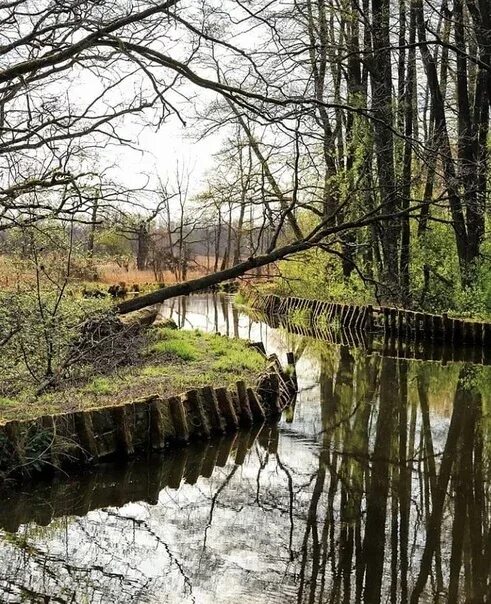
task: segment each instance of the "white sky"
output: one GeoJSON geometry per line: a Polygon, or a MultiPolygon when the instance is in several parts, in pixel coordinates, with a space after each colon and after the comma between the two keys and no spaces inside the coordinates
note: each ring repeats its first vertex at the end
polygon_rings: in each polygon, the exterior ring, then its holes
{"type": "Polygon", "coordinates": [[[171,183],[178,163],[181,170],[188,171],[193,175],[190,183],[190,195],[196,194],[205,187],[206,173],[212,169],[214,162],[213,154],[220,149],[221,137],[217,135],[211,136],[204,140],[197,141],[192,138],[192,126],[183,126],[174,116],[164,124],[158,132],[154,132],[149,129],[140,137],[140,145],[147,150],[148,169],[145,162],[144,168],[153,171],[160,176],[164,182],[168,179],[171,183]]]}

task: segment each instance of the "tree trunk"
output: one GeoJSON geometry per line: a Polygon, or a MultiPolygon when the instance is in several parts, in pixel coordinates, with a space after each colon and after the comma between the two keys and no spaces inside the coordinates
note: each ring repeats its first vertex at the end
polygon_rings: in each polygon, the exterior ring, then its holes
{"type": "MultiPolygon", "coordinates": [[[[372,96],[372,111],[374,118],[374,137],[377,160],[377,170],[381,201],[384,213],[393,214],[397,213],[400,207],[397,190],[394,167],[394,144],[392,130],[393,123],[392,96],[392,81],[389,24],[390,10],[390,0],[372,0],[372,24],[373,54],[371,68],[372,96]]],[[[399,297],[399,256],[400,220],[396,218],[389,218],[383,226],[381,239],[384,265],[384,284],[385,288],[384,297],[389,301],[397,301],[399,297]]]]}
{"type": "Polygon", "coordinates": [[[97,194],[93,202],[90,228],[89,229],[89,233],[87,245],[87,250],[90,257],[92,257],[94,252],[95,236],[96,229],[97,223],[98,203],[99,199],[97,194]]]}
{"type": "Polygon", "coordinates": [[[146,270],[147,264],[150,244],[149,232],[149,228],[148,223],[142,221],[138,227],[137,240],[137,270],[146,270]]]}

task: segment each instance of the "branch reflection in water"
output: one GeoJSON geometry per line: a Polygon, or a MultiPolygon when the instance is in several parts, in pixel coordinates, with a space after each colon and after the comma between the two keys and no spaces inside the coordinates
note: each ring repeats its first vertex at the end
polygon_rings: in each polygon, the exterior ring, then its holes
{"type": "Polygon", "coordinates": [[[199,327],[264,341],[269,353],[295,350],[300,392],[295,410],[290,410],[278,428],[272,426],[158,456],[134,460],[123,465],[105,464],[83,476],[3,490],[0,518],[0,602],[87,602],[91,603],[160,602],[295,602],[491,602],[490,441],[490,368],[468,364],[443,364],[385,357],[292,334],[257,323],[219,297],[205,296],[170,302],[163,312],[173,312],[185,328],[199,327]]]}

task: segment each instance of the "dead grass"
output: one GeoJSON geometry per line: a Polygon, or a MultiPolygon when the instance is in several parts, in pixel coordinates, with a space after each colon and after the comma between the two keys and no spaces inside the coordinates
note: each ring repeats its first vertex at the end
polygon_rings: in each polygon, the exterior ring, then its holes
{"type": "MultiPolygon", "coordinates": [[[[123,282],[127,284],[150,284],[162,282],[166,284],[177,282],[174,276],[169,270],[164,272],[157,278],[152,270],[138,270],[133,266],[128,270],[119,266],[115,263],[97,264],[97,270],[100,282],[108,284],[123,282]]],[[[206,268],[198,268],[188,271],[187,279],[197,278],[207,273],[206,268]]],[[[207,267],[207,263],[206,258],[199,257],[197,260],[199,266],[207,267]]],[[[210,265],[213,266],[213,261],[210,265]]]]}
{"type": "Polygon", "coordinates": [[[0,255],[0,289],[12,290],[23,284],[31,282],[34,280],[35,276],[33,270],[29,271],[26,266],[24,266],[20,263],[14,263],[10,257],[0,255]]]}
{"type": "MultiPolygon", "coordinates": [[[[94,269],[91,273],[97,274],[98,278],[92,283],[100,283],[109,285],[124,282],[128,285],[136,284],[140,285],[153,284],[164,282],[166,284],[175,283],[176,279],[170,271],[165,271],[158,280],[152,270],[138,270],[133,266],[127,270],[123,267],[111,262],[106,263],[94,262],[94,269]]],[[[23,284],[30,283],[36,278],[33,269],[28,269],[26,263],[16,262],[8,256],[0,255],[0,288],[11,290],[15,289],[23,284]]],[[[187,278],[190,279],[202,276],[206,273],[206,269],[197,269],[188,271],[187,278]]],[[[199,258],[198,262],[200,266],[206,266],[206,258],[199,258]]],[[[92,281],[83,281],[90,284],[92,281]]]]}

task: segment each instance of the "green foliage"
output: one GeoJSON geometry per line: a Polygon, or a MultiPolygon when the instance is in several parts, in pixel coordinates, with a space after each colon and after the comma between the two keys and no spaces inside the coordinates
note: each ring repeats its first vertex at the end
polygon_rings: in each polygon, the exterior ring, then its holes
{"type": "Polygon", "coordinates": [[[482,250],[482,258],[474,268],[474,274],[473,285],[469,287],[462,287],[460,277],[460,271],[454,235],[447,225],[436,222],[432,222],[426,235],[418,240],[419,245],[413,245],[411,252],[411,283],[415,306],[430,312],[448,312],[463,317],[486,318],[491,317],[491,242],[484,242],[482,250]],[[429,275],[429,284],[424,282],[424,270],[425,266],[429,275]]]}
{"type": "Polygon", "coordinates": [[[96,231],[94,239],[94,245],[97,255],[114,261],[120,265],[124,265],[130,261],[133,255],[130,241],[114,228],[105,228],[96,231]]]}
{"type": "MultiPolygon", "coordinates": [[[[412,224],[410,259],[410,306],[415,309],[438,313],[447,312],[455,316],[491,319],[491,240],[483,243],[481,260],[474,266],[472,285],[464,288],[461,284],[459,263],[453,231],[444,222],[430,221],[427,232],[422,236],[418,236],[416,223],[412,224]]],[[[378,303],[375,286],[371,280],[363,280],[356,270],[347,279],[343,274],[342,263],[338,255],[322,250],[314,249],[279,262],[280,275],[273,283],[263,286],[264,293],[320,299],[347,304],[361,304],[378,303]]],[[[361,274],[374,274],[374,280],[381,280],[376,267],[369,264],[360,251],[355,258],[361,274]]],[[[367,232],[361,229],[357,234],[357,242],[361,249],[368,246],[367,232]]],[[[239,302],[244,300],[239,296],[239,302]]]]}
{"type": "MultiPolygon", "coordinates": [[[[426,234],[417,240],[417,245],[413,245],[411,249],[411,268],[410,272],[412,295],[415,305],[423,310],[435,312],[443,312],[452,308],[455,294],[459,287],[459,269],[454,237],[446,225],[432,222],[426,234]],[[425,266],[429,275],[429,282],[425,284],[424,273],[425,266]]],[[[416,242],[414,235],[412,240],[416,242]]]]}
{"type": "Polygon", "coordinates": [[[305,309],[307,310],[295,310],[289,313],[289,318],[295,323],[301,325],[309,325],[311,314],[311,310],[305,309]]]}
{"type": "Polygon", "coordinates": [[[85,388],[86,391],[95,395],[108,395],[114,393],[114,384],[112,384],[108,378],[98,377],[92,380],[85,388]]]}
{"type": "Polygon", "coordinates": [[[281,295],[288,295],[311,298],[321,299],[343,303],[361,304],[368,303],[373,297],[372,287],[363,282],[358,273],[353,272],[348,279],[343,279],[341,263],[337,257],[322,250],[314,249],[296,256],[280,263],[280,276],[276,288],[277,292],[281,295]]]}
{"type": "Polygon", "coordinates": [[[79,280],[94,277],[93,261],[84,250],[84,242],[77,243],[74,239],[74,229],[45,220],[41,228],[15,229],[9,232],[10,253],[7,266],[22,275],[15,287],[0,294],[0,342],[4,342],[0,363],[0,396],[15,397],[19,395],[32,397],[43,383],[52,376],[58,374],[63,375],[75,364],[69,362],[69,357],[84,321],[107,312],[111,303],[109,299],[87,298],[80,297],[79,280]]]}
{"type": "Polygon", "coordinates": [[[0,360],[0,396],[15,396],[19,393],[33,391],[43,381],[49,370],[54,371],[64,362],[74,341],[78,337],[80,326],[87,317],[94,317],[107,311],[110,302],[105,299],[86,299],[68,295],[59,297],[56,291],[30,289],[26,287],[23,291],[3,294],[0,298],[0,340],[12,332],[16,333],[3,348],[0,360]]]}
{"type": "Polygon", "coordinates": [[[247,303],[247,299],[245,295],[240,291],[238,292],[237,292],[234,298],[234,303],[237,305],[246,305],[247,303]]]}
{"type": "Polygon", "coordinates": [[[473,317],[491,320],[491,246],[489,241],[483,247],[483,255],[480,261],[475,268],[476,277],[473,286],[461,289],[456,292],[455,299],[455,309],[457,314],[466,317],[473,317]]]}

